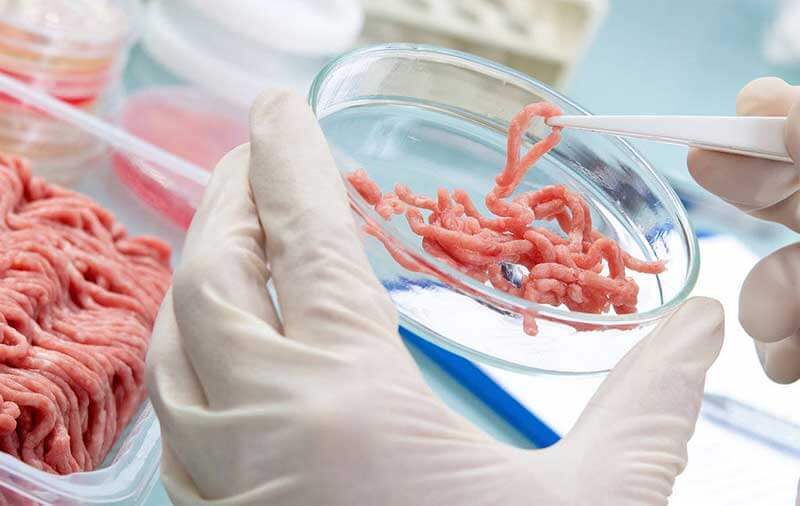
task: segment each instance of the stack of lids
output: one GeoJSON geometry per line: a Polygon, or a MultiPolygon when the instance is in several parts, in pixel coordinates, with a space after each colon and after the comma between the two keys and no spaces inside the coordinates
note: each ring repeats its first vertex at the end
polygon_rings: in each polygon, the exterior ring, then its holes
{"type": "MultiPolygon", "coordinates": [[[[97,113],[118,80],[126,54],[137,28],[135,22],[139,7],[139,0],[0,0],[0,73],[12,77],[77,107],[97,113]]],[[[15,153],[30,158],[36,171],[55,182],[68,183],[82,173],[88,159],[97,154],[100,148],[91,137],[35,109],[6,96],[0,95],[0,151],[15,153]]]]}
{"type": "Polygon", "coordinates": [[[248,106],[267,87],[292,89],[300,93],[306,93],[315,75],[334,56],[350,48],[360,32],[364,13],[358,0],[227,0],[151,0],[146,7],[146,24],[143,36],[143,46],[154,60],[178,77],[243,108],[248,106]]]}

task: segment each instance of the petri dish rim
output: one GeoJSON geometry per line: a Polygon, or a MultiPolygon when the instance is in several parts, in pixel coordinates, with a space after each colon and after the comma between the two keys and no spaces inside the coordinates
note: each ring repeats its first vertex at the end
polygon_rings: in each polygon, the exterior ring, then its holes
{"type": "Polygon", "coordinates": [[[107,5],[116,9],[126,22],[122,24],[123,31],[105,33],[93,38],[85,33],[80,37],[67,37],[63,28],[54,28],[11,16],[5,13],[0,13],[0,24],[5,30],[16,34],[12,40],[21,40],[20,36],[31,38],[26,47],[43,50],[48,53],[57,52],[59,45],[67,44],[69,45],[76,44],[80,47],[82,54],[90,50],[93,45],[102,52],[106,51],[109,45],[113,46],[119,43],[130,44],[136,39],[143,29],[141,18],[142,6],[138,0],[107,0],[107,5]]]}
{"type": "MultiPolygon", "coordinates": [[[[619,327],[652,323],[673,312],[688,296],[695,286],[699,271],[699,246],[685,210],[678,196],[664,178],[657,174],[650,163],[624,139],[616,136],[608,136],[611,143],[636,162],[636,172],[645,172],[649,183],[664,199],[677,219],[676,223],[686,241],[688,261],[687,273],[680,290],[657,307],[648,310],[627,315],[606,314],[600,315],[574,312],[528,301],[486,286],[431,257],[418,246],[397,238],[402,247],[458,283],[457,290],[462,291],[465,286],[471,291],[491,292],[491,298],[501,301],[503,305],[520,306],[537,314],[537,318],[549,319],[609,327],[619,327]]],[[[320,97],[328,77],[340,67],[355,59],[364,57],[401,56],[407,57],[420,56],[439,60],[443,63],[457,61],[492,77],[511,80],[537,95],[550,95],[574,108],[582,114],[591,115],[588,110],[548,86],[525,74],[500,64],[463,52],[429,45],[397,43],[371,46],[350,51],[331,61],[318,73],[309,90],[308,101],[316,116],[321,120],[331,114],[354,105],[356,101],[346,102],[325,110],[321,110],[320,97]]],[[[445,345],[453,351],[480,357],[482,361],[510,369],[542,370],[508,363],[445,338],[445,345]]],[[[348,186],[351,202],[360,214],[365,214],[374,219],[378,215],[348,186]]],[[[420,330],[426,328],[421,323],[402,318],[404,323],[420,330]]],[[[378,220],[382,227],[394,232],[392,225],[378,220]]],[[[386,100],[386,96],[375,96],[376,100],[386,100]]],[[[394,239],[401,235],[391,234],[394,239]]],[[[357,102],[365,103],[369,98],[357,102]]]]}

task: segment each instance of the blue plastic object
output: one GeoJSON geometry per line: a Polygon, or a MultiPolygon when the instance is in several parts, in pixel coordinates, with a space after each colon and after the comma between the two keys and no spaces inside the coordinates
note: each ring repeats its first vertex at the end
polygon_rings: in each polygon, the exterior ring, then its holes
{"type": "Polygon", "coordinates": [[[471,362],[431,343],[423,339],[406,329],[400,326],[399,333],[407,343],[423,353],[519,432],[536,447],[543,448],[553,445],[560,439],[559,435],[544,422],[526,408],[479,368],[471,362]]]}

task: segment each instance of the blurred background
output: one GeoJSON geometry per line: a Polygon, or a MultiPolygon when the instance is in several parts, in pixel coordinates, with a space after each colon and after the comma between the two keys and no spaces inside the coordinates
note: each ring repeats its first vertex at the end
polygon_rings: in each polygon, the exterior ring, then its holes
{"type": "MultiPolygon", "coordinates": [[[[753,78],[771,74],[800,85],[800,0],[269,0],[0,0],[0,71],[124,129],[210,172],[224,152],[247,140],[247,107],[264,87],[283,87],[305,94],[316,73],[331,59],[352,48],[368,44],[394,42],[428,43],[466,51],[506,64],[552,86],[592,112],[608,114],[734,114],[737,91],[753,78]]],[[[729,395],[797,424],[799,388],[774,385],[762,376],[751,343],[736,322],[736,293],[743,277],[760,256],[798,239],[783,228],[748,218],[704,192],[687,176],[686,148],[634,142],[657,170],[669,179],[683,200],[701,238],[703,270],[697,292],[723,299],[730,318],[726,347],[709,377],[709,391],[729,395]]],[[[800,463],[796,456],[738,439],[718,427],[701,423],[690,446],[690,467],[677,484],[675,504],[789,504],[794,498],[800,463]]],[[[68,185],[81,178],[89,160],[103,149],[89,136],[68,127],[50,114],[0,93],[0,149],[30,156],[38,173],[68,185]]],[[[561,434],[567,432],[601,378],[523,377],[485,367],[484,372],[561,434]]],[[[450,376],[435,359],[411,347],[427,379],[446,402],[494,436],[519,446],[532,446],[521,430],[482,397],[450,376]]],[[[170,220],[181,226],[188,224],[199,189],[186,180],[174,183],[186,186],[186,206],[170,206],[170,220]]],[[[147,193],[138,175],[155,167],[121,167],[119,175],[158,207],[164,196],[147,193]]],[[[170,504],[159,484],[146,504],[170,504]]]]}
{"type": "MultiPolygon", "coordinates": [[[[222,3],[205,0],[149,0],[144,7],[141,41],[133,47],[123,79],[128,94],[157,84],[190,84],[244,109],[265,86],[290,87],[304,94],[317,71],[331,58],[352,47],[385,42],[413,42],[439,45],[474,53],[508,65],[553,86],[592,112],[611,114],[733,114],[737,91],[751,79],[771,74],[800,84],[800,2],[793,0],[654,0],[646,2],[631,0],[319,0],[270,2],[269,9],[256,0],[238,0],[222,3]]],[[[726,211],[689,180],[685,164],[685,148],[634,141],[657,169],[683,190],[686,204],[711,206],[698,220],[714,216],[714,226],[724,226],[753,235],[762,254],[786,242],[781,230],[771,227],[762,228],[754,221],[726,211]]]]}
{"type": "MultiPolygon", "coordinates": [[[[273,0],[267,4],[257,0],[4,0],[0,5],[0,70],[66,102],[110,120],[141,137],[210,170],[223,153],[246,138],[246,112],[250,103],[265,86],[289,88],[305,94],[316,73],[331,59],[352,48],[374,43],[409,42],[433,44],[466,51],[506,64],[552,86],[592,112],[611,114],[733,114],[736,92],[755,76],[774,75],[800,83],[800,0],[649,0],[273,0]],[[204,126],[189,137],[184,127],[187,121],[204,126]]],[[[29,155],[40,173],[67,184],[79,177],[88,157],[96,155],[91,140],[12,100],[0,100],[0,111],[9,112],[0,118],[0,147],[29,155]]],[[[679,188],[687,206],[705,208],[695,217],[700,228],[721,226],[749,236],[760,255],[787,241],[782,231],[740,216],[709,197],[688,179],[684,148],[635,142],[658,170],[679,188]]]]}

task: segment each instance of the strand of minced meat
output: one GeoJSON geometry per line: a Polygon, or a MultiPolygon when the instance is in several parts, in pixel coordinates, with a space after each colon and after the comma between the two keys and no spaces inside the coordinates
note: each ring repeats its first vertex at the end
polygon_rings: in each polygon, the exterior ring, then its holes
{"type": "MultiPolygon", "coordinates": [[[[613,308],[618,315],[636,312],[639,287],[631,277],[626,276],[626,269],[651,274],[664,272],[664,261],[648,262],[636,259],[622,250],[616,242],[593,228],[590,210],[584,198],[562,185],[549,185],[533,191],[512,196],[529,168],[560,141],[560,128],[553,128],[550,134],[538,142],[524,155],[519,154],[523,136],[534,117],[548,118],[562,113],[557,107],[548,103],[540,102],[527,106],[511,120],[508,131],[506,163],[495,179],[495,186],[485,197],[484,202],[492,217],[483,216],[465,191],[440,189],[435,199],[417,195],[406,185],[398,184],[393,191],[384,194],[363,169],[347,173],[347,179],[365,200],[386,221],[394,215],[404,215],[412,231],[422,238],[422,247],[429,254],[481,282],[488,282],[496,289],[537,303],[558,306],[564,305],[574,312],[603,313],[613,308]],[[501,271],[503,263],[519,264],[529,269],[519,287],[507,280],[501,271]],[[557,221],[565,237],[533,223],[537,221],[557,221]],[[430,212],[426,220],[421,211],[430,212]]],[[[393,258],[406,269],[437,276],[436,272],[412,257],[368,219],[364,231],[381,241],[393,258]]],[[[537,333],[535,313],[525,312],[523,330],[532,336],[537,333]]]]}
{"type": "Polygon", "coordinates": [[[0,155],[0,326],[3,340],[0,344],[0,450],[44,471],[62,474],[92,470],[101,463],[145,397],[144,368],[148,340],[161,300],[170,283],[169,246],[154,238],[130,237],[110,213],[85,196],[54,186],[32,176],[28,165],[19,158],[0,155]]]}

